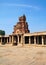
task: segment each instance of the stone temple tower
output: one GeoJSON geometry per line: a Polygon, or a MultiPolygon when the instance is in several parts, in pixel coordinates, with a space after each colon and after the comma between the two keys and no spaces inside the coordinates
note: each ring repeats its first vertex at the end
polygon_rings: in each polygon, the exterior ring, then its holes
{"type": "Polygon", "coordinates": [[[19,33],[25,34],[23,33],[29,33],[30,32],[28,28],[28,23],[26,21],[26,16],[24,15],[20,17],[19,18],[19,22],[16,22],[18,23],[14,26],[14,30],[13,34],[16,33],[20,34],[19,33]]]}

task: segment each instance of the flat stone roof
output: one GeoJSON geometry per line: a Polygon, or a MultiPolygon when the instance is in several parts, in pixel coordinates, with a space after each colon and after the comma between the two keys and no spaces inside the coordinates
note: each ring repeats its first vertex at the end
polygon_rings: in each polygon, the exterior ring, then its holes
{"type": "Polygon", "coordinates": [[[37,36],[42,35],[46,35],[46,31],[42,31],[44,32],[39,32],[29,33],[25,33],[24,36],[37,36]]]}
{"type": "Polygon", "coordinates": [[[0,35],[0,37],[9,37],[9,35],[0,35]]]}
{"type": "Polygon", "coordinates": [[[14,35],[12,36],[17,35],[22,35],[24,33],[14,33],[8,36],[11,36],[14,35]]]}
{"type": "MultiPolygon", "coordinates": [[[[46,35],[46,31],[42,31],[44,32],[39,32],[29,33],[25,33],[22,35],[26,36],[35,36],[46,35]]],[[[4,36],[0,35],[0,37],[8,37],[14,35],[12,36],[17,35],[21,35],[23,34],[21,33],[19,34],[17,33],[9,35],[2,35],[4,36]]]]}

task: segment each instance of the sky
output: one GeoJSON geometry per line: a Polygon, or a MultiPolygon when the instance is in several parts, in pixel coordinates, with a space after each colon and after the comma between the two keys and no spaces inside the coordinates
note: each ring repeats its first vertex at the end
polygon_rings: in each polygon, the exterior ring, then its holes
{"type": "Polygon", "coordinates": [[[7,34],[13,34],[11,33],[15,30],[12,29],[14,29],[14,25],[16,25],[19,20],[17,19],[24,14],[25,14],[26,18],[26,22],[28,22],[28,26],[30,27],[28,27],[31,33],[33,32],[37,32],[46,31],[46,0],[0,0],[0,30],[4,30],[6,33],[7,34]]]}

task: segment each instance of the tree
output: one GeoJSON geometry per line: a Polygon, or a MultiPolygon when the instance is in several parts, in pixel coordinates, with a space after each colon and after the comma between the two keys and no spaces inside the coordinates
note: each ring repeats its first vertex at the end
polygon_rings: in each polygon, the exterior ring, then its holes
{"type": "Polygon", "coordinates": [[[1,30],[0,31],[0,35],[5,35],[5,31],[1,30]]]}

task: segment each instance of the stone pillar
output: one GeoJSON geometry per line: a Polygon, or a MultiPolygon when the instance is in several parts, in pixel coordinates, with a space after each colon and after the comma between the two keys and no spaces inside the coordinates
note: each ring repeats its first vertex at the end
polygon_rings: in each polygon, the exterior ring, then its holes
{"type": "Polygon", "coordinates": [[[34,36],[34,44],[36,44],[36,36],[34,36]]]}
{"type": "Polygon", "coordinates": [[[37,44],[39,44],[39,35],[37,38],[37,44]]]}
{"type": "Polygon", "coordinates": [[[44,44],[46,44],[46,36],[44,36],[44,44]]]}
{"type": "Polygon", "coordinates": [[[14,42],[14,36],[12,36],[12,45],[14,42]]]}
{"type": "Polygon", "coordinates": [[[25,44],[25,36],[23,37],[23,41],[24,43],[22,44],[25,44]]]}
{"type": "Polygon", "coordinates": [[[25,36],[23,36],[22,45],[23,47],[25,43],[25,36]]]}
{"type": "Polygon", "coordinates": [[[31,40],[29,35],[29,44],[31,44],[31,40]]]}
{"type": "Polygon", "coordinates": [[[5,39],[4,37],[4,42],[2,43],[5,43],[5,39]]]}
{"type": "Polygon", "coordinates": [[[22,36],[21,34],[21,45],[23,43],[22,36]]]}
{"type": "Polygon", "coordinates": [[[1,42],[1,37],[0,39],[0,44],[1,42]]]}
{"type": "Polygon", "coordinates": [[[2,43],[2,36],[1,38],[1,45],[2,43]]]}
{"type": "Polygon", "coordinates": [[[44,39],[42,35],[42,45],[44,45],[44,39]]]}
{"type": "Polygon", "coordinates": [[[9,38],[9,42],[11,45],[11,35],[9,38]]]}
{"type": "Polygon", "coordinates": [[[7,39],[7,44],[8,42],[8,37],[7,39]]]}
{"type": "Polygon", "coordinates": [[[19,35],[17,36],[18,38],[18,45],[19,43],[19,35]]]}

